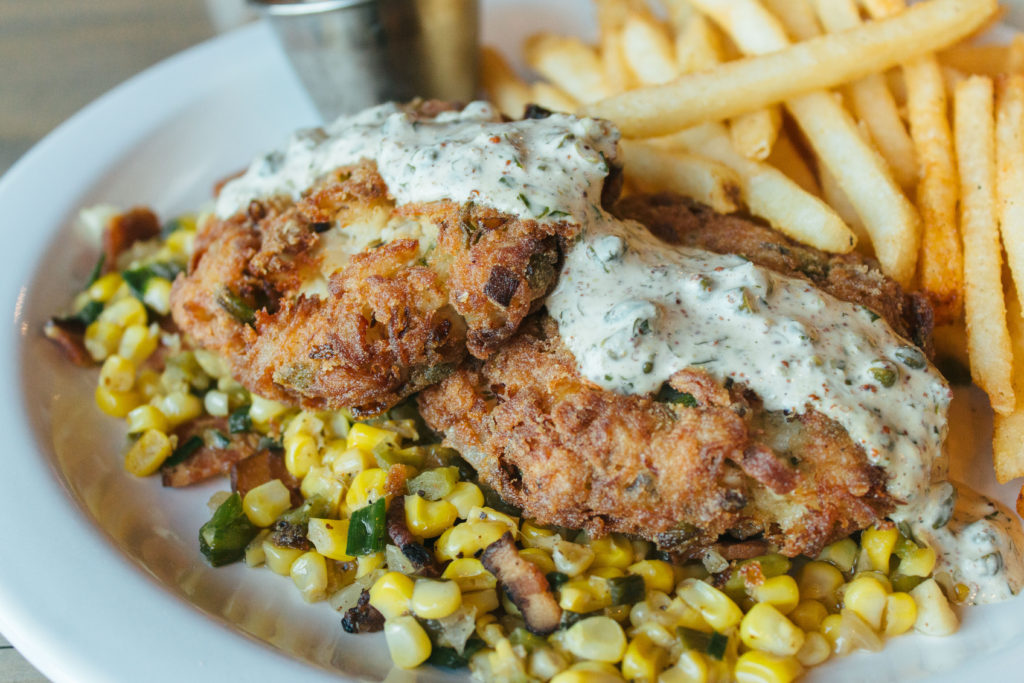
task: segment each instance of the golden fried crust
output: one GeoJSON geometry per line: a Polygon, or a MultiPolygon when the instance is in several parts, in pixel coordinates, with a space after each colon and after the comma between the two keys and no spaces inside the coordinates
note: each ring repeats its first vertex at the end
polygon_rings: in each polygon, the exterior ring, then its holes
{"type": "Polygon", "coordinates": [[[200,228],[189,273],[175,282],[171,298],[174,320],[197,345],[224,353],[241,382],[261,396],[313,408],[346,407],[363,414],[379,412],[446,375],[469,353],[482,359],[509,337],[555,283],[564,242],[576,235],[577,225],[520,220],[478,205],[443,202],[396,207],[372,161],[338,169],[294,203],[279,198],[252,202],[246,210],[226,220],[210,220],[200,228]],[[369,225],[374,231],[417,224],[419,233],[362,242],[329,273],[324,272],[331,236],[364,235],[369,225]],[[315,277],[326,278],[326,290],[312,295],[303,288],[315,277]]]}
{"type": "MultiPolygon", "coordinates": [[[[694,408],[605,391],[578,375],[573,357],[557,335],[557,323],[546,317],[526,323],[516,337],[484,363],[473,362],[419,395],[420,409],[429,426],[446,434],[446,443],[457,449],[504,498],[541,522],[586,529],[596,536],[614,531],[641,535],[668,549],[694,557],[718,543],[723,535],[739,540],[760,536],[786,555],[816,554],[825,544],[873,522],[892,508],[881,469],[869,464],[841,427],[815,412],[793,420],[763,411],[756,399],[737,390],[706,387],[694,408]]],[[[682,391],[707,383],[685,370],[669,382],[682,391]]]]}

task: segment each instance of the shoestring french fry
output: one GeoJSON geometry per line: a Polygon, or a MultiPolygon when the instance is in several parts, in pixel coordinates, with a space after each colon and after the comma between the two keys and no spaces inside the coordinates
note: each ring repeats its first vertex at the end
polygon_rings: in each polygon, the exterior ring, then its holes
{"type": "Polygon", "coordinates": [[[583,103],[593,103],[609,96],[612,92],[605,81],[602,63],[594,49],[578,38],[542,33],[529,38],[524,47],[524,53],[527,63],[535,70],[574,98],[583,103]]]}
{"type": "Polygon", "coordinates": [[[813,8],[808,0],[763,0],[764,6],[781,22],[790,38],[795,41],[803,41],[820,35],[822,31],[813,8]]]}
{"type": "MultiPolygon", "coordinates": [[[[1024,74],[1015,74],[998,83],[996,106],[996,134],[997,196],[1002,243],[1015,287],[1018,300],[1024,300],[1024,74]]],[[[1024,355],[1020,361],[1024,365],[1024,355]]]]}
{"type": "Polygon", "coordinates": [[[556,86],[546,82],[540,81],[531,84],[531,102],[552,111],[570,113],[574,111],[578,108],[579,104],[575,99],[556,86]]]}
{"type": "MultiPolygon", "coordinates": [[[[919,240],[919,218],[915,209],[899,188],[883,158],[864,140],[854,120],[833,95],[825,91],[813,91],[788,99],[786,105],[822,163],[829,169],[864,223],[883,271],[905,286],[909,285],[915,270],[919,240]]],[[[695,6],[715,21],[746,54],[763,54],[786,49],[789,41],[781,24],[755,0],[692,0],[695,6]]]]}
{"type": "Polygon", "coordinates": [[[825,35],[796,44],[774,53],[725,63],[713,69],[687,74],[669,84],[644,87],[583,106],[582,114],[613,120],[627,137],[652,137],[666,134],[703,122],[720,120],[785,100],[801,93],[835,86],[891,67],[918,56],[952,44],[984,23],[997,9],[997,0],[931,0],[916,4],[905,12],[884,21],[870,22],[847,32],[825,35]]]}
{"type": "Polygon", "coordinates": [[[675,42],[676,58],[681,74],[686,74],[712,68],[720,62],[722,49],[721,38],[712,24],[707,18],[698,13],[693,13],[687,22],[684,29],[677,34],[675,42]]]}
{"type": "Polygon", "coordinates": [[[684,195],[708,206],[721,213],[732,213],[740,208],[738,201],[741,194],[742,181],[735,171],[716,161],[691,154],[653,146],[642,142],[623,140],[621,144],[622,159],[630,170],[629,175],[631,184],[642,192],[652,193],[670,191],[684,195]]]}
{"type": "Polygon", "coordinates": [[[646,85],[655,85],[665,83],[678,77],[680,73],[675,57],[675,48],[666,30],[648,14],[632,13],[627,18],[622,29],[622,46],[626,62],[641,84],[646,85]]]}
{"type": "Polygon", "coordinates": [[[954,138],[961,189],[960,217],[964,248],[965,316],[972,378],[988,395],[996,414],[1009,414],[1016,408],[1012,383],[1012,356],[1001,277],[1002,259],[997,220],[995,144],[993,110],[993,83],[988,77],[972,76],[958,86],[954,98],[954,138]]]}
{"type": "Polygon", "coordinates": [[[1018,73],[1024,71],[1024,36],[1017,35],[1006,45],[958,45],[938,53],[938,59],[943,64],[964,72],[994,77],[1003,74],[1018,73]]]}
{"type": "Polygon", "coordinates": [[[766,162],[783,172],[803,189],[810,194],[821,197],[822,191],[817,179],[807,162],[788,135],[783,131],[778,137],[766,162]]]}
{"type": "MultiPolygon", "coordinates": [[[[1014,411],[1006,415],[995,414],[993,429],[993,457],[997,482],[1005,483],[1013,479],[1024,476],[1024,402],[1019,399],[1024,396],[1024,317],[1018,297],[1012,288],[1008,288],[1006,296],[1007,302],[1008,323],[1013,353],[1013,388],[1018,400],[1014,411]]],[[[1024,488],[1017,502],[1018,514],[1024,514],[1024,488]]]]}
{"type": "Polygon", "coordinates": [[[837,180],[827,167],[820,166],[819,173],[822,196],[828,205],[833,208],[850,228],[857,238],[857,249],[863,253],[874,254],[873,246],[869,235],[859,215],[847,196],[840,187],[837,180]]]}
{"type": "Polygon", "coordinates": [[[625,22],[630,13],[644,8],[629,0],[594,0],[599,28],[599,53],[606,83],[613,94],[636,87],[636,78],[626,61],[622,30],[625,22]]]}
{"type": "Polygon", "coordinates": [[[729,128],[730,138],[735,149],[744,156],[755,161],[763,161],[769,156],[778,136],[782,119],[780,110],[776,105],[739,115],[730,120],[729,128]]]}
{"type": "Polygon", "coordinates": [[[497,50],[486,46],[481,49],[480,58],[480,73],[481,85],[489,100],[494,103],[503,114],[515,118],[522,116],[524,110],[533,98],[531,87],[522,80],[507,61],[497,50]]]}

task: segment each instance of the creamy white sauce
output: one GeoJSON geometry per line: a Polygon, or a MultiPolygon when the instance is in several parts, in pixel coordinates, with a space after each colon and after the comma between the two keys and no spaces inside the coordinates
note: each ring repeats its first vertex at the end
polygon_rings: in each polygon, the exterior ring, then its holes
{"type": "Polygon", "coordinates": [[[217,199],[216,214],[224,219],[247,207],[251,199],[276,196],[298,199],[319,179],[337,167],[365,160],[374,160],[397,204],[437,201],[477,202],[504,212],[544,221],[571,220],[591,211],[590,205],[599,202],[603,178],[608,172],[607,158],[615,156],[618,134],[609,122],[558,114],[543,118],[501,123],[499,112],[486,102],[473,102],[460,112],[444,112],[432,119],[419,119],[391,103],[335,120],[329,127],[297,132],[284,152],[273,152],[255,160],[244,175],[226,184],[217,199]]]}

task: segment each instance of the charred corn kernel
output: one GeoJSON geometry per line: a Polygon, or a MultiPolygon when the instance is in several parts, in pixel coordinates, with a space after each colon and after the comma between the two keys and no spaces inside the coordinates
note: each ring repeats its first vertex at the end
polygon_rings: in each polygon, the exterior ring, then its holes
{"type": "Polygon", "coordinates": [[[469,510],[466,521],[492,521],[504,523],[508,527],[514,538],[518,536],[518,518],[502,513],[489,507],[475,506],[469,510]]]}
{"type": "Polygon", "coordinates": [[[185,423],[200,416],[203,411],[203,405],[201,400],[193,394],[182,391],[176,391],[156,399],[154,404],[165,416],[172,427],[185,423]]]}
{"type": "Polygon", "coordinates": [[[163,432],[168,431],[169,425],[164,415],[155,406],[144,404],[133,409],[127,414],[128,432],[132,434],[142,433],[148,430],[157,430],[163,432]]]}
{"type": "MultiPolygon", "coordinates": [[[[375,468],[376,463],[371,453],[362,450],[358,448],[346,448],[344,451],[335,455],[331,462],[332,471],[337,475],[354,475],[368,469],[375,468]]],[[[329,448],[336,448],[336,445],[332,442],[329,448]]]]}
{"type": "Polygon", "coordinates": [[[870,569],[888,574],[890,557],[899,537],[899,531],[894,525],[889,528],[879,529],[876,524],[862,531],[861,540],[861,545],[868,557],[870,569]]]}
{"type": "Polygon", "coordinates": [[[432,651],[431,641],[427,634],[413,616],[399,616],[385,621],[384,630],[385,637],[393,663],[400,668],[409,669],[414,668],[428,659],[432,651]]]}
{"type": "Polygon", "coordinates": [[[788,614],[798,605],[800,598],[799,590],[795,579],[786,573],[763,580],[762,584],[754,586],[750,590],[751,597],[758,602],[771,604],[783,614],[788,614]]]}
{"type": "Polygon", "coordinates": [[[937,582],[933,579],[927,579],[909,592],[917,607],[917,617],[914,623],[915,630],[924,634],[934,636],[950,635],[958,629],[959,622],[937,582]]]}
{"type": "Polygon", "coordinates": [[[267,425],[283,415],[287,410],[287,406],[279,402],[263,398],[255,394],[251,395],[250,419],[255,423],[259,425],[267,425]]]}
{"type": "Polygon", "coordinates": [[[554,531],[524,520],[520,526],[520,539],[523,545],[530,548],[543,548],[550,551],[556,541],[560,539],[554,531]]]}
{"type": "Polygon", "coordinates": [[[834,650],[839,639],[842,618],[840,614],[830,614],[822,620],[819,630],[822,634],[829,642],[834,650]]]}
{"type": "Polygon", "coordinates": [[[132,389],[134,385],[136,368],[131,361],[117,354],[112,354],[106,358],[101,368],[99,379],[100,385],[113,392],[126,392],[132,389]]]}
{"type": "Polygon", "coordinates": [[[123,328],[136,324],[145,325],[147,321],[147,315],[144,305],[137,299],[133,297],[128,297],[108,303],[102,312],[98,315],[98,320],[113,323],[123,328]]]}
{"type": "Polygon", "coordinates": [[[350,510],[355,510],[375,501],[385,495],[384,487],[387,475],[385,470],[378,468],[371,468],[359,472],[353,479],[346,495],[345,502],[350,510]]]}
{"type": "Polygon", "coordinates": [[[451,560],[461,557],[471,557],[498,539],[509,530],[507,525],[501,522],[487,521],[463,522],[450,528],[442,534],[435,544],[435,555],[442,560],[451,560]]]}
{"type": "Polygon", "coordinates": [[[767,603],[756,603],[742,619],[740,626],[740,639],[748,648],[783,656],[796,654],[803,644],[805,636],[803,631],[788,619],[772,605],[767,603]]]}
{"type": "Polygon", "coordinates": [[[533,649],[530,653],[528,663],[528,671],[531,676],[545,682],[567,668],[568,662],[566,658],[551,647],[541,646],[533,649]]]}
{"type": "Polygon", "coordinates": [[[326,596],[328,581],[328,570],[324,556],[315,551],[308,551],[296,558],[290,567],[290,575],[293,582],[306,602],[315,602],[323,600],[326,596]]]}
{"type": "Polygon", "coordinates": [[[802,674],[803,669],[797,660],[791,656],[781,656],[759,651],[750,651],[743,654],[737,659],[734,671],[734,677],[738,683],[789,683],[802,674]]]}
{"type": "Polygon", "coordinates": [[[284,441],[285,457],[285,465],[288,471],[295,477],[299,479],[304,478],[312,467],[319,465],[319,450],[315,439],[311,436],[304,433],[300,433],[284,441]]]}
{"type": "MultiPolygon", "coordinates": [[[[667,593],[671,592],[675,585],[675,575],[670,563],[660,560],[643,560],[628,566],[629,573],[639,575],[643,578],[647,590],[655,590],[667,593]]],[[[595,556],[595,563],[598,561],[595,556]]]]}
{"type": "Polygon", "coordinates": [[[418,495],[409,495],[404,498],[406,524],[412,533],[423,538],[433,538],[442,534],[446,529],[451,528],[458,518],[458,511],[453,504],[445,500],[429,501],[418,495]]]}
{"type": "Polygon", "coordinates": [[[131,411],[140,405],[142,397],[137,391],[112,391],[99,384],[96,389],[94,395],[97,406],[107,415],[117,418],[124,418],[131,411]]]}
{"type": "Polygon", "coordinates": [[[263,549],[265,564],[273,572],[283,576],[289,576],[291,571],[291,565],[305,552],[299,549],[289,548],[276,545],[268,537],[263,543],[263,549]]]}
{"type": "Polygon", "coordinates": [[[843,595],[843,605],[857,614],[877,632],[881,627],[882,619],[886,604],[887,592],[886,587],[873,577],[867,576],[860,576],[846,585],[843,595]]]}
{"type": "Polygon", "coordinates": [[[663,648],[656,644],[646,635],[641,633],[631,640],[623,656],[621,667],[623,675],[628,680],[639,679],[655,680],[665,665],[667,658],[667,653],[663,648]]]}
{"type": "Polygon", "coordinates": [[[883,617],[883,633],[887,636],[895,636],[907,632],[913,627],[917,617],[917,605],[909,594],[900,592],[887,595],[883,617]]]}
{"type": "Polygon", "coordinates": [[[384,567],[386,563],[386,556],[384,552],[367,555],[357,557],[357,565],[356,578],[360,578],[368,575],[384,567]]]}
{"type": "Polygon", "coordinates": [[[111,299],[123,282],[122,276],[117,272],[110,272],[98,278],[86,291],[91,299],[102,302],[106,302],[111,299]]]}
{"type": "Polygon", "coordinates": [[[471,510],[477,507],[482,507],[485,501],[483,494],[480,488],[474,483],[465,481],[456,483],[450,493],[443,498],[453,504],[457,509],[459,518],[464,519],[468,519],[471,510]]]}
{"type": "Polygon", "coordinates": [[[143,297],[144,303],[152,309],[161,315],[167,315],[170,310],[170,302],[171,282],[163,277],[152,277],[147,281],[143,297]]]}
{"type": "MultiPolygon", "coordinates": [[[[458,584],[461,591],[467,592],[496,587],[496,579],[483,565],[477,558],[468,557],[456,559],[449,563],[442,574],[442,578],[453,581],[458,584]]],[[[521,550],[521,555],[525,552],[521,550]]]]}
{"type": "Polygon", "coordinates": [[[397,572],[387,572],[374,583],[369,592],[369,603],[383,614],[386,619],[391,619],[407,613],[414,589],[414,582],[409,577],[397,572]]]}
{"type": "Polygon", "coordinates": [[[317,518],[311,518],[308,525],[307,538],[321,555],[339,561],[350,561],[355,559],[347,554],[347,539],[350,520],[337,520],[317,518]]]}
{"type": "Polygon", "coordinates": [[[373,448],[382,442],[386,442],[397,446],[399,439],[397,434],[388,430],[382,429],[361,423],[353,424],[347,435],[347,444],[349,448],[360,448],[367,451],[372,452],[373,448]]]}
{"type": "Polygon", "coordinates": [[[557,570],[551,555],[546,551],[540,548],[534,547],[529,547],[520,550],[520,556],[538,566],[545,575],[557,570]]]}
{"type": "Polygon", "coordinates": [[[709,674],[707,662],[705,656],[694,650],[685,650],[679,657],[674,666],[662,672],[658,679],[659,683],[707,683],[709,674]]]}
{"type": "Polygon", "coordinates": [[[595,592],[593,587],[589,580],[584,578],[579,578],[564,583],[559,589],[559,604],[562,609],[578,613],[584,613],[603,608],[605,604],[595,592]]]}
{"type": "Polygon", "coordinates": [[[194,350],[194,356],[196,361],[204,372],[211,377],[218,378],[229,376],[230,372],[230,366],[225,358],[217,352],[201,349],[194,350]]]}
{"type": "Polygon", "coordinates": [[[125,457],[125,469],[130,473],[141,477],[150,475],[157,471],[173,450],[169,439],[164,432],[154,429],[148,429],[140,437],[128,450],[125,457]]]}
{"type": "Polygon", "coordinates": [[[691,578],[682,581],[677,589],[677,593],[682,600],[697,610],[706,622],[717,631],[724,631],[739,623],[743,617],[743,613],[733,600],[723,593],[706,582],[691,578]]]}
{"type": "Polygon", "coordinates": [[[453,581],[440,581],[429,579],[419,579],[415,582],[410,604],[411,609],[416,616],[426,619],[441,619],[450,615],[460,608],[462,603],[462,596],[459,585],[453,581]]]}
{"type": "Polygon", "coordinates": [[[796,607],[786,616],[804,631],[815,631],[819,629],[822,622],[828,615],[827,609],[821,602],[811,599],[806,599],[800,601],[796,607]]]}
{"type": "Polygon", "coordinates": [[[104,320],[96,320],[87,326],[84,337],[84,344],[91,357],[96,361],[101,361],[118,349],[123,329],[120,325],[104,320]]]}
{"type": "Polygon", "coordinates": [[[856,562],[859,549],[856,543],[851,538],[844,538],[825,547],[816,559],[829,562],[844,572],[851,572],[856,562]]]}
{"type": "Polygon", "coordinates": [[[936,554],[934,549],[930,547],[922,547],[906,554],[900,561],[898,567],[898,572],[903,575],[909,576],[926,577],[930,575],[934,569],[936,562],[936,554]]]}
{"type": "Polygon", "coordinates": [[[595,555],[594,549],[583,545],[565,541],[559,541],[555,545],[552,555],[557,570],[571,577],[577,576],[585,571],[593,562],[595,555]]]}
{"type": "Polygon", "coordinates": [[[475,607],[478,614],[482,614],[496,610],[500,604],[496,590],[492,588],[490,589],[479,590],[464,593],[462,597],[462,605],[468,607],[475,607]]]}
{"type": "Polygon", "coordinates": [[[798,583],[801,598],[817,599],[827,603],[835,602],[836,590],[844,583],[844,577],[841,571],[831,564],[821,561],[813,561],[804,566],[800,572],[798,583]]]}
{"type": "Polygon", "coordinates": [[[603,616],[596,616],[579,621],[568,629],[565,635],[564,642],[567,649],[574,655],[582,659],[613,663],[620,662],[627,648],[626,636],[619,624],[609,617],[603,616]]]}
{"type": "Polygon", "coordinates": [[[145,368],[138,372],[136,380],[136,387],[146,401],[150,401],[158,395],[161,391],[160,382],[160,374],[151,369],[145,368]]]}
{"type": "Polygon", "coordinates": [[[804,643],[800,650],[795,655],[798,662],[805,667],[813,667],[826,661],[831,656],[832,646],[828,640],[820,632],[812,631],[805,634],[805,638],[804,643]]]}
{"type": "Polygon", "coordinates": [[[278,479],[273,479],[258,486],[247,492],[243,499],[243,509],[251,523],[260,527],[268,527],[282,514],[291,507],[291,494],[287,487],[278,479]]]}
{"type": "Polygon", "coordinates": [[[594,555],[593,565],[596,567],[611,566],[625,569],[634,562],[633,548],[628,539],[619,534],[611,534],[602,538],[591,540],[588,544],[594,555]]]}
{"type": "Polygon", "coordinates": [[[158,332],[145,325],[131,325],[125,328],[119,342],[118,355],[130,361],[137,366],[149,358],[158,346],[158,332]]]}
{"type": "Polygon", "coordinates": [[[344,485],[332,475],[330,470],[325,467],[313,467],[302,480],[300,490],[305,500],[317,495],[325,499],[332,513],[336,513],[345,490],[344,485]]]}
{"type": "Polygon", "coordinates": [[[229,396],[225,393],[218,390],[209,390],[203,397],[203,403],[205,411],[212,416],[221,417],[227,417],[230,411],[229,396]]]}

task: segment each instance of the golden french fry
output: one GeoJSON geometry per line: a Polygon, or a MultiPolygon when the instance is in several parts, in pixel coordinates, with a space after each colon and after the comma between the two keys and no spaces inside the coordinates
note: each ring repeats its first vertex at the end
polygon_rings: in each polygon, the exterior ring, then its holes
{"type": "Polygon", "coordinates": [[[629,180],[638,190],[651,193],[666,191],[676,192],[709,206],[719,213],[731,213],[739,210],[738,200],[741,194],[741,179],[733,170],[718,162],[691,154],[653,146],[639,141],[623,140],[621,144],[622,159],[629,170],[629,180]]]}
{"type": "Polygon", "coordinates": [[[708,123],[659,139],[659,143],[681,148],[719,162],[733,169],[742,179],[743,200],[751,213],[768,221],[773,227],[796,240],[823,250],[842,253],[849,252],[855,244],[855,237],[839,216],[823,201],[803,189],[779,170],[767,164],[747,159],[733,149],[725,125],[718,123],[708,123]]]}
{"type": "Polygon", "coordinates": [[[676,33],[681,33],[691,19],[697,14],[688,0],[661,0],[660,4],[664,7],[670,23],[676,33]]]}
{"type": "Polygon", "coordinates": [[[632,72],[626,60],[622,32],[618,30],[602,31],[600,46],[600,58],[606,82],[610,90],[616,94],[632,89],[635,85],[636,77],[632,72]]]}
{"type": "Polygon", "coordinates": [[[807,40],[821,34],[821,28],[816,17],[815,12],[808,0],[763,0],[765,7],[775,15],[785,28],[790,38],[796,41],[807,40]]]}
{"type": "MultiPolygon", "coordinates": [[[[883,271],[905,286],[909,284],[915,270],[919,240],[919,218],[915,209],[899,188],[884,160],[861,135],[856,123],[838,101],[827,91],[814,91],[787,99],[786,106],[804,133],[819,159],[828,168],[864,223],[883,271]]],[[[740,48],[747,54],[763,54],[786,49],[788,39],[781,24],[755,0],[692,0],[694,5],[718,23],[740,48]]],[[[830,37],[846,36],[864,27],[860,27],[830,37]]]]}
{"type": "Polygon", "coordinates": [[[769,105],[808,91],[832,87],[890,67],[955,42],[982,24],[997,9],[996,0],[932,0],[916,4],[905,12],[886,20],[867,23],[850,31],[813,38],[774,53],[722,64],[716,68],[688,74],[669,84],[645,87],[583,107],[583,114],[609,119],[617,123],[624,134],[633,137],[650,137],[667,134],[701,122],[719,120],[769,105]]]}
{"type": "Polygon", "coordinates": [[[705,70],[717,65],[722,59],[722,50],[721,37],[710,21],[702,15],[694,13],[686,24],[683,30],[677,34],[675,43],[676,61],[682,74],[705,70]]]}
{"type": "Polygon", "coordinates": [[[480,55],[480,71],[481,85],[489,100],[494,103],[501,112],[512,118],[519,118],[532,98],[531,88],[517,74],[501,54],[492,47],[483,46],[480,55]]]}
{"type": "MultiPolygon", "coordinates": [[[[1024,300],[1024,75],[1016,74],[1000,82],[998,87],[996,109],[996,129],[997,197],[1002,241],[1018,300],[1024,300]]],[[[1024,365],[1024,355],[1020,361],[1024,365]]]]}
{"type": "Polygon", "coordinates": [[[543,81],[539,81],[530,85],[531,102],[555,112],[573,113],[580,105],[576,100],[556,86],[543,81]]]}
{"type": "MultiPolygon", "coordinates": [[[[995,414],[994,419],[993,430],[993,455],[996,478],[1001,484],[1024,475],[1024,406],[1022,401],[1018,401],[1016,409],[1012,413],[1005,415],[995,414]]],[[[1016,396],[1024,398],[1024,319],[1019,299],[1011,288],[1007,292],[1007,302],[1008,324],[1013,352],[1013,386],[1016,396]]],[[[1018,511],[1023,507],[1024,490],[1018,500],[1018,511]]]]}
{"type": "Polygon", "coordinates": [[[584,103],[594,102],[610,96],[611,91],[605,79],[601,61],[594,49],[577,38],[550,34],[538,34],[529,38],[524,45],[524,52],[527,63],[536,71],[577,100],[584,103]]]}
{"type": "Polygon", "coordinates": [[[627,17],[622,30],[622,45],[626,61],[641,84],[652,85],[664,83],[676,78],[680,73],[675,58],[675,52],[673,44],[664,28],[651,17],[645,14],[632,13],[627,17]]]}
{"type": "Polygon", "coordinates": [[[994,76],[1024,72],[1024,36],[1016,35],[1008,45],[957,45],[942,51],[938,55],[939,61],[943,64],[967,73],[994,76]]]}
{"type": "Polygon", "coordinates": [[[729,130],[733,146],[742,155],[752,160],[761,161],[767,159],[778,136],[781,125],[781,112],[778,107],[773,106],[737,116],[730,121],[729,130]]]}
{"type": "Polygon", "coordinates": [[[870,236],[851,202],[840,186],[834,175],[825,166],[821,166],[819,172],[823,198],[829,204],[851,229],[857,238],[857,250],[873,256],[874,250],[870,236]]]}
{"type": "Polygon", "coordinates": [[[807,162],[787,134],[781,133],[778,137],[767,160],[768,163],[784,173],[808,193],[821,197],[822,191],[814,174],[807,162]]]}
{"type": "Polygon", "coordinates": [[[1002,259],[997,220],[995,144],[993,110],[993,86],[990,78],[973,75],[957,87],[954,98],[954,138],[961,190],[960,216],[964,247],[965,314],[972,379],[988,394],[993,409],[1000,414],[1010,414],[1015,408],[1014,390],[1011,384],[1012,356],[1001,277],[1002,259]]]}

